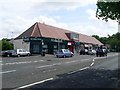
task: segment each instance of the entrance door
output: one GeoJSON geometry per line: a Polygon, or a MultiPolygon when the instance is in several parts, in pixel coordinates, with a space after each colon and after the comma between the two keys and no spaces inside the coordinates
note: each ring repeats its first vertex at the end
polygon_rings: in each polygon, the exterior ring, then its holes
{"type": "Polygon", "coordinates": [[[33,47],[33,53],[39,53],[40,52],[40,48],[39,45],[34,44],[33,47]]]}
{"type": "Polygon", "coordinates": [[[30,47],[30,52],[33,54],[41,54],[42,50],[42,43],[40,42],[31,42],[30,47]]]}

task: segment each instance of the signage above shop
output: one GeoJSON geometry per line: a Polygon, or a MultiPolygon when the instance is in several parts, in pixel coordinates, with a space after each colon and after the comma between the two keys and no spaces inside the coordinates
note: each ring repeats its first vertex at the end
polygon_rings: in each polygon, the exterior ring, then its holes
{"type": "Polygon", "coordinates": [[[68,42],[68,45],[71,45],[71,42],[68,42]]]}
{"type": "Polygon", "coordinates": [[[23,41],[28,42],[29,40],[29,38],[23,38],[23,41]]]}
{"type": "Polygon", "coordinates": [[[51,39],[52,42],[62,42],[62,40],[60,39],[51,39]]]}
{"type": "Polygon", "coordinates": [[[43,39],[39,38],[33,37],[31,38],[30,39],[30,40],[37,41],[41,41],[43,39]]]}

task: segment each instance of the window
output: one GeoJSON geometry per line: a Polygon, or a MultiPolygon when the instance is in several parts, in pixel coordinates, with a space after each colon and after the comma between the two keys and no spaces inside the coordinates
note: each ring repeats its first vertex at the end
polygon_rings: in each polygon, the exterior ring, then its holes
{"type": "Polygon", "coordinates": [[[22,50],[19,50],[19,52],[22,52],[22,50]]]}

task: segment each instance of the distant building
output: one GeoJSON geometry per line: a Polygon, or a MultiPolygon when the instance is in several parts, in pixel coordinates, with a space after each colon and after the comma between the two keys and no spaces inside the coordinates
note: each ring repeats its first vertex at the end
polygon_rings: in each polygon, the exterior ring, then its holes
{"type": "Polygon", "coordinates": [[[14,49],[23,48],[29,51],[33,54],[39,54],[41,53],[43,48],[45,48],[47,53],[50,54],[52,54],[59,49],[66,48],[70,49],[73,52],[78,52],[80,48],[81,45],[86,45],[92,47],[98,46],[99,45],[103,45],[102,43],[93,37],[78,33],[74,32],[64,29],[56,27],[49,25],[47,25],[44,23],[37,22],[29,28],[24,32],[21,34],[16,38],[15,39],[13,43],[14,43],[14,49]]]}

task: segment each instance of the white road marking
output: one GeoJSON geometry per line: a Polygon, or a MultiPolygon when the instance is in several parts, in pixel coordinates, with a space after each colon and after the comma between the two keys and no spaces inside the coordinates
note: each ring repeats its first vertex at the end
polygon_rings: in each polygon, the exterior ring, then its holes
{"type": "Polygon", "coordinates": [[[54,66],[53,64],[51,65],[47,65],[36,67],[38,68],[42,68],[54,66]]]}
{"type": "Polygon", "coordinates": [[[37,82],[23,86],[19,87],[15,89],[12,90],[17,90],[29,87],[34,85],[43,83],[47,81],[53,80],[55,78],[50,78],[48,79],[47,79],[37,82]]]}
{"type": "Polygon", "coordinates": [[[94,65],[94,61],[93,61],[90,66],[93,66],[94,65]]]}
{"type": "Polygon", "coordinates": [[[35,63],[40,62],[44,62],[44,60],[37,60],[39,61],[35,60],[37,61],[28,61],[24,62],[26,61],[22,62],[16,62],[10,63],[0,64],[3,65],[13,65],[18,64],[22,64],[35,63]]]}
{"type": "Polygon", "coordinates": [[[35,68],[40,68],[51,67],[57,65],[61,65],[63,63],[53,63],[55,64],[45,65],[37,67],[35,68]]]}
{"type": "Polygon", "coordinates": [[[78,72],[78,70],[70,72],[67,74],[72,74],[76,72],[78,72]]]}
{"type": "Polygon", "coordinates": [[[77,72],[80,71],[84,70],[89,68],[90,67],[86,67],[75,71],[70,72],[67,74],[72,74],[77,72]]]}
{"type": "Polygon", "coordinates": [[[56,69],[50,69],[52,70],[43,71],[43,73],[54,71],[56,71],[56,69]]]}
{"type": "Polygon", "coordinates": [[[84,67],[86,68],[79,69],[80,71],[90,68],[88,67],[84,67]]]}
{"type": "Polygon", "coordinates": [[[76,61],[71,61],[69,62],[65,62],[65,64],[73,63],[74,62],[78,62],[76,61]]]}
{"type": "Polygon", "coordinates": [[[0,72],[0,74],[11,73],[11,72],[15,72],[17,70],[12,70],[10,71],[0,72]]]}

